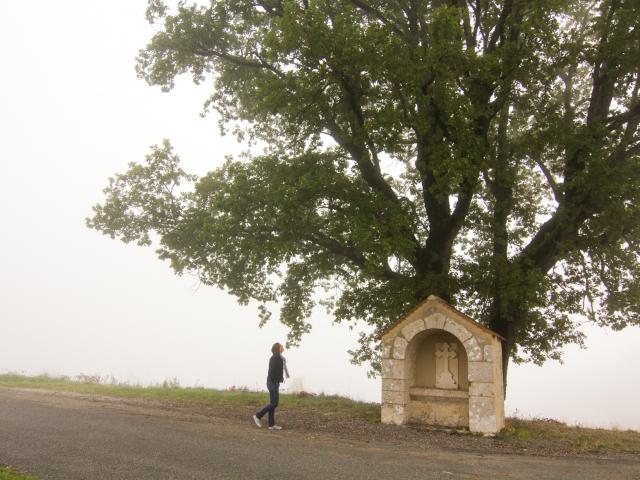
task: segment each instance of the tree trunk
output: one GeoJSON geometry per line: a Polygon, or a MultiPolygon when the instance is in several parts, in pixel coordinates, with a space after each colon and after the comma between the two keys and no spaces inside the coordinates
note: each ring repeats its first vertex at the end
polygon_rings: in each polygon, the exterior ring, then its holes
{"type": "Polygon", "coordinates": [[[509,233],[507,225],[510,214],[513,208],[513,185],[514,167],[508,147],[507,134],[509,118],[509,105],[505,104],[500,112],[498,120],[496,151],[494,158],[492,171],[493,179],[488,183],[495,202],[491,227],[492,233],[492,272],[493,276],[491,318],[490,322],[492,329],[505,338],[502,347],[504,393],[506,397],[508,361],[515,344],[515,331],[512,298],[506,298],[504,292],[509,291],[507,287],[513,279],[512,270],[508,257],[509,233]]]}
{"type": "Polygon", "coordinates": [[[513,320],[500,313],[498,309],[492,307],[493,312],[490,323],[490,328],[505,338],[502,343],[502,365],[503,377],[504,395],[506,399],[507,383],[507,373],[511,354],[515,346],[516,329],[513,320]]]}

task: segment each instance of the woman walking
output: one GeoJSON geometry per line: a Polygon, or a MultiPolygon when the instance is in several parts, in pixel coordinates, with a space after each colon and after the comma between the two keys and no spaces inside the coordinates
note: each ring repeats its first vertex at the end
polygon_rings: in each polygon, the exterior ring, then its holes
{"type": "Polygon", "coordinates": [[[267,386],[270,397],[270,402],[252,417],[256,425],[261,428],[261,418],[268,413],[268,421],[269,429],[278,430],[283,429],[279,425],[275,424],[275,410],[279,402],[279,387],[284,379],[283,375],[286,371],[288,377],[285,360],[281,355],[285,348],[279,343],[275,343],[272,347],[272,355],[269,361],[269,366],[267,380],[267,386]]]}

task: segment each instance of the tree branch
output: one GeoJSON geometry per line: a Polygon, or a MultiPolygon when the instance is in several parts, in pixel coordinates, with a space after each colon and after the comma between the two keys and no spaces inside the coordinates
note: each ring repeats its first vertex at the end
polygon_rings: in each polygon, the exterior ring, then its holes
{"type": "Polygon", "coordinates": [[[278,16],[282,16],[283,11],[282,10],[282,0],[276,0],[273,5],[271,2],[261,1],[256,1],[256,5],[261,7],[268,13],[272,15],[278,16]]]}
{"type": "Polygon", "coordinates": [[[326,119],[327,130],[337,143],[348,152],[356,164],[363,178],[373,190],[380,193],[386,198],[397,204],[399,203],[399,199],[396,193],[386,181],[372,160],[366,146],[355,141],[352,136],[345,134],[334,119],[326,119]]]}
{"type": "Polygon", "coordinates": [[[487,52],[493,52],[497,47],[497,43],[504,40],[504,33],[507,19],[512,12],[514,4],[514,0],[505,0],[504,5],[497,23],[491,35],[488,43],[487,52]]]}
{"type": "Polygon", "coordinates": [[[472,31],[467,2],[466,0],[457,0],[458,7],[462,12],[463,30],[465,38],[467,49],[471,50],[475,50],[476,45],[475,30],[473,33],[472,31]]]}
{"type": "Polygon", "coordinates": [[[534,159],[535,162],[539,167],[543,173],[552,191],[555,200],[559,205],[563,203],[564,199],[563,198],[562,192],[554,178],[551,172],[538,155],[534,159]]]}
{"type": "MultiPolygon", "coordinates": [[[[593,189],[597,188],[597,184],[583,182],[580,177],[585,174],[592,151],[590,145],[598,145],[603,141],[600,127],[606,119],[611,107],[615,90],[615,84],[624,72],[617,70],[615,66],[610,64],[610,55],[605,53],[609,37],[614,31],[611,27],[615,13],[621,5],[617,0],[610,3],[605,25],[603,24],[598,47],[598,54],[592,75],[593,85],[588,108],[585,129],[586,139],[574,150],[566,152],[564,175],[564,194],[563,201],[549,220],[542,225],[538,232],[518,256],[518,262],[523,269],[533,268],[545,273],[564,255],[577,247],[570,241],[576,238],[581,227],[588,218],[602,210],[602,206],[595,199],[593,189]]],[[[616,159],[621,160],[637,153],[640,149],[640,144],[627,149],[617,151],[616,159]]]]}
{"type": "Polygon", "coordinates": [[[575,113],[573,105],[573,84],[575,75],[577,69],[575,65],[571,65],[568,69],[566,73],[561,73],[560,77],[565,84],[565,88],[563,94],[564,118],[564,125],[566,129],[569,129],[573,124],[575,113]]]}
{"type": "Polygon", "coordinates": [[[359,0],[349,0],[352,4],[371,16],[377,19],[385,25],[391,27],[394,32],[406,38],[406,32],[401,29],[396,20],[393,20],[389,18],[380,10],[370,5],[363,1],[359,0]]]}
{"type": "Polygon", "coordinates": [[[335,140],[348,151],[357,165],[365,180],[374,190],[379,192],[396,204],[400,203],[397,195],[382,175],[377,157],[375,146],[366,131],[364,114],[362,109],[360,93],[346,74],[339,69],[332,67],[332,72],[338,81],[345,95],[343,103],[350,111],[352,116],[349,120],[351,135],[346,135],[334,120],[328,121],[328,129],[335,140]]]}
{"type": "MultiPolygon", "coordinates": [[[[363,254],[352,247],[345,246],[337,241],[318,232],[311,234],[302,234],[301,238],[306,239],[316,245],[325,249],[329,252],[340,257],[344,258],[363,270],[369,270],[372,266],[363,254]]],[[[378,279],[385,280],[404,278],[402,274],[393,271],[386,262],[380,268],[378,272],[374,274],[378,279]]]]}
{"type": "Polygon", "coordinates": [[[630,108],[625,112],[615,115],[608,117],[605,121],[608,127],[612,130],[619,127],[628,122],[636,120],[640,117],[640,103],[636,103],[635,105],[630,108]]]}
{"type": "Polygon", "coordinates": [[[193,54],[204,57],[215,57],[226,61],[237,66],[253,68],[271,71],[273,73],[280,79],[285,79],[285,74],[274,66],[261,59],[257,60],[232,54],[218,50],[200,48],[202,49],[194,49],[193,54]]]}

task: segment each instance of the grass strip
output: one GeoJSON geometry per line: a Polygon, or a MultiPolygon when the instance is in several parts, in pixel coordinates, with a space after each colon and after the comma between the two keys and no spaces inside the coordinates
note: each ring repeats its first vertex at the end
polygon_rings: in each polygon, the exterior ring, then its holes
{"type": "Polygon", "coordinates": [[[640,455],[640,432],[629,430],[613,430],[598,428],[588,428],[577,426],[569,426],[561,422],[551,419],[543,419],[535,418],[529,419],[509,418],[504,428],[497,437],[510,443],[523,444],[532,443],[539,444],[546,444],[554,448],[566,449],[567,451],[591,454],[614,452],[640,455]]]}
{"type": "Polygon", "coordinates": [[[9,468],[0,467],[0,480],[37,480],[36,477],[31,476],[21,473],[9,468]]]}
{"type": "MultiPolygon", "coordinates": [[[[48,375],[26,376],[15,374],[0,374],[0,386],[22,388],[46,389],[87,394],[153,400],[174,404],[191,404],[232,407],[245,406],[259,407],[263,405],[268,397],[268,393],[251,391],[245,388],[233,388],[225,390],[219,390],[196,387],[178,387],[175,382],[165,382],[165,386],[156,386],[144,387],[113,382],[103,383],[103,379],[93,376],[73,380],[67,377],[52,377],[48,375]]],[[[380,404],[361,402],[335,395],[323,395],[300,392],[295,394],[280,394],[289,409],[306,409],[321,413],[328,413],[336,415],[343,415],[373,423],[380,423],[380,404]]]]}

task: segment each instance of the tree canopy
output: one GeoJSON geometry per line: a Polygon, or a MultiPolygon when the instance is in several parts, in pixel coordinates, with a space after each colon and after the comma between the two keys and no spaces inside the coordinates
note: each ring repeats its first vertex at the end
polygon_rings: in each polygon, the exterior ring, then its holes
{"type": "Polygon", "coordinates": [[[389,0],[231,0],[169,6],[159,0],[149,0],[146,18],[159,29],[137,58],[137,71],[148,83],[170,91],[177,76],[190,73],[196,83],[211,84],[211,95],[204,107],[218,112],[221,128],[269,146],[263,153],[226,161],[223,166],[199,178],[183,172],[169,141],[153,148],[145,161],[110,179],[104,202],[95,207],[89,226],[124,241],[148,245],[157,237],[159,258],[169,260],[176,273],[196,272],[203,283],[223,287],[243,302],[258,301],[263,322],[274,304],[280,306],[280,321],[290,328],[289,342],[296,343],[311,328],[308,318],[317,302],[326,306],[337,321],[368,324],[353,359],[378,367],[378,334],[428,294],[437,294],[505,337],[504,359],[538,361],[559,357],[564,344],[583,341],[580,323],[585,314],[593,322],[616,329],[640,324],[639,240],[640,220],[640,3],[635,0],[389,0]]]}

